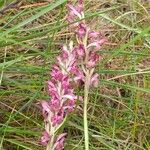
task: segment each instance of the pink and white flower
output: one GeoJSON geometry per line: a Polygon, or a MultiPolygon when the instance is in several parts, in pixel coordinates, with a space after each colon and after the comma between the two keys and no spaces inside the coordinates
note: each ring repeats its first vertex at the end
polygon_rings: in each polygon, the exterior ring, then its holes
{"type": "Polygon", "coordinates": [[[85,22],[84,17],[83,4],[83,0],[78,0],[74,7],[70,2],[67,6],[69,13],[67,19],[69,23],[73,23],[77,19],[81,19],[81,21],[73,24],[76,29],[74,30],[76,35],[77,45],[73,47],[73,42],[71,41],[68,46],[64,45],[62,48],[61,54],[57,57],[57,63],[52,67],[51,76],[51,80],[47,81],[48,87],[48,93],[51,99],[47,101],[41,101],[41,105],[43,113],[45,125],[45,130],[41,139],[41,144],[45,145],[52,150],[63,150],[64,146],[64,141],[66,133],[61,134],[56,137],[57,130],[59,129],[67,115],[74,110],[77,98],[74,91],[74,88],[72,87],[73,83],[77,83],[80,85],[84,84],[88,82],[88,86],[98,87],[99,81],[99,75],[96,73],[94,73],[95,68],[101,57],[97,52],[106,41],[106,39],[101,36],[101,33],[94,31],[89,28],[85,22]]]}
{"type": "Polygon", "coordinates": [[[65,46],[62,47],[62,53],[57,58],[58,62],[57,64],[53,66],[51,73],[51,80],[48,81],[48,92],[50,97],[50,101],[42,101],[41,104],[43,112],[43,114],[45,122],[45,131],[41,139],[41,143],[45,145],[49,146],[49,143],[53,144],[53,145],[52,149],[63,150],[64,136],[59,136],[56,140],[50,141],[54,138],[49,138],[56,134],[55,133],[55,132],[59,127],[68,113],[70,113],[74,109],[77,97],[76,95],[75,97],[74,91],[72,87],[72,80],[71,76],[75,75],[75,72],[77,72],[76,60],[76,56],[74,55],[74,51],[73,42],[70,42],[69,47],[65,46]]]}

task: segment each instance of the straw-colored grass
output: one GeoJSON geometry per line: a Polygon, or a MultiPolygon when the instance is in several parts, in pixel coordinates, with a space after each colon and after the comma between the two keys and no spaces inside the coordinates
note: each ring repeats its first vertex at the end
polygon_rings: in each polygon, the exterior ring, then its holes
{"type": "MultiPolygon", "coordinates": [[[[90,27],[102,32],[108,39],[107,44],[99,51],[103,58],[96,71],[100,74],[100,83],[99,88],[90,90],[90,101],[88,105],[88,113],[90,146],[90,150],[150,150],[150,56],[150,0],[105,0],[107,1],[97,0],[93,1],[87,0],[85,6],[86,20],[90,27]]],[[[46,82],[49,78],[50,67],[55,63],[55,59],[59,52],[60,45],[67,43],[70,39],[74,40],[73,32],[69,28],[65,20],[67,14],[65,6],[66,0],[42,1],[40,0],[25,0],[17,9],[9,9],[0,15],[0,149],[5,150],[41,150],[45,148],[39,144],[39,141],[44,124],[40,109],[37,104],[37,101],[49,99],[47,92],[46,82]]],[[[68,133],[65,143],[65,150],[84,150],[83,125],[83,113],[78,111],[70,116],[62,128],[68,133]]],[[[1,9],[13,1],[3,3],[0,1],[1,9]]],[[[80,92],[82,95],[82,89],[80,92]]]]}

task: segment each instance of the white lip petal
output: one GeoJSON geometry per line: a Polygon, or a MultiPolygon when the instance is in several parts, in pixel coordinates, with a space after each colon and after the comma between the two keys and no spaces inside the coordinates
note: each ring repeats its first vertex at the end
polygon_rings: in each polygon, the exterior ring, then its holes
{"type": "Polygon", "coordinates": [[[61,97],[72,100],[76,99],[76,96],[72,95],[65,95],[61,97]]]}
{"type": "Polygon", "coordinates": [[[94,42],[90,44],[86,47],[88,48],[93,46],[98,47],[99,47],[99,46],[98,42],[94,42]]]}

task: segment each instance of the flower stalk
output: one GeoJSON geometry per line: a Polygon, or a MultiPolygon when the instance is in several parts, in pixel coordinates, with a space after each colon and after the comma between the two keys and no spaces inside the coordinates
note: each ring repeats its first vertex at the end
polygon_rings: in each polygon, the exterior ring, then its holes
{"type": "Polygon", "coordinates": [[[90,79],[88,75],[85,77],[84,95],[84,117],[83,115],[84,119],[84,130],[85,144],[85,149],[88,150],[89,150],[89,140],[88,125],[88,116],[87,118],[88,110],[87,111],[88,101],[89,91],[90,83],[89,85],[90,81],[89,83],[90,79]]]}
{"type": "Polygon", "coordinates": [[[76,49],[76,53],[78,60],[79,64],[81,64],[79,67],[80,73],[76,74],[76,76],[80,76],[77,78],[81,80],[77,81],[80,82],[84,83],[84,96],[83,100],[84,100],[83,112],[84,132],[85,150],[89,150],[89,142],[88,123],[88,118],[87,113],[88,115],[88,109],[89,93],[90,87],[97,87],[99,82],[99,78],[98,80],[99,75],[96,73],[94,73],[95,67],[96,69],[97,64],[100,59],[100,57],[97,53],[97,52],[105,42],[105,39],[102,37],[100,32],[97,32],[90,29],[90,27],[88,27],[84,19],[84,1],[82,0],[78,0],[75,6],[71,4],[68,4],[69,15],[68,16],[68,21],[71,23],[77,19],[78,17],[81,21],[74,24],[75,31],[77,44],[76,49]]]}

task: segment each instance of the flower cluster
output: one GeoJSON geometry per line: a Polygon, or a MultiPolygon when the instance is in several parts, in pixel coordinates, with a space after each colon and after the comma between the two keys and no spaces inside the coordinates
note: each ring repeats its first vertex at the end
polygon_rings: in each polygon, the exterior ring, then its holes
{"type": "MultiPolygon", "coordinates": [[[[90,79],[90,85],[96,87],[98,86],[98,75],[96,72],[94,75],[94,71],[97,64],[101,58],[100,55],[99,56],[97,52],[101,47],[104,43],[105,43],[106,39],[102,37],[101,33],[91,30],[86,24],[84,18],[83,4],[83,0],[78,0],[78,1],[75,6],[70,3],[67,6],[69,13],[67,17],[68,22],[71,23],[76,22],[77,18],[78,19],[82,20],[78,22],[73,24],[75,29],[76,37],[78,45],[75,47],[75,51],[79,61],[81,62],[81,67],[80,76],[83,82],[85,82],[85,79],[87,75],[88,75],[90,79]]],[[[80,74],[76,74],[77,76],[80,74]]]]}
{"type": "Polygon", "coordinates": [[[98,63],[101,58],[99,54],[97,53],[98,51],[105,42],[106,41],[102,36],[100,32],[97,32],[90,29],[85,22],[84,17],[83,4],[83,0],[78,0],[75,6],[70,3],[66,6],[68,6],[69,15],[68,13],[67,19],[73,26],[75,29],[76,38],[77,42],[77,46],[75,47],[75,51],[77,59],[80,65],[78,71],[77,75],[76,73],[76,77],[78,80],[78,82],[80,82],[84,83],[84,91],[83,101],[84,103],[83,108],[83,112],[84,132],[85,150],[89,150],[89,139],[88,128],[88,124],[87,117],[88,119],[87,110],[88,112],[87,108],[89,99],[88,99],[90,88],[91,86],[96,87],[98,87],[99,81],[99,74],[98,74],[94,72],[96,67],[98,63]],[[77,21],[77,19],[79,20],[80,18],[80,21],[77,21]]]}
{"type": "Polygon", "coordinates": [[[54,65],[51,72],[51,79],[48,83],[48,92],[51,99],[50,101],[42,101],[41,104],[43,112],[43,114],[45,122],[45,130],[41,139],[41,143],[44,145],[47,145],[47,150],[53,150],[58,149],[56,150],[61,150],[63,149],[63,145],[64,139],[66,134],[64,133],[59,135],[56,140],[55,135],[59,127],[60,127],[64,120],[67,114],[73,110],[75,106],[75,102],[77,98],[74,94],[74,91],[72,87],[71,83],[73,80],[71,76],[77,71],[76,63],[76,59],[74,53],[73,42],[70,42],[70,43],[69,47],[65,46],[62,47],[62,53],[57,58],[57,60],[58,64],[54,65]]]}
{"type": "MultiPolygon", "coordinates": [[[[74,93],[74,88],[72,87],[73,83],[84,83],[84,113],[88,113],[87,112],[86,108],[88,99],[89,87],[92,86],[97,87],[99,79],[98,80],[99,75],[96,73],[94,73],[97,64],[101,58],[97,53],[106,40],[102,37],[101,33],[91,30],[86,24],[84,18],[83,4],[83,0],[78,0],[75,6],[69,2],[67,6],[69,12],[67,16],[67,19],[69,23],[77,22],[73,24],[75,30],[77,45],[73,47],[73,42],[71,41],[68,47],[65,44],[62,48],[62,52],[57,58],[57,64],[54,65],[51,72],[51,79],[48,83],[48,92],[50,97],[50,101],[42,101],[41,103],[45,124],[45,130],[41,139],[41,143],[47,146],[46,150],[63,150],[64,146],[64,140],[67,133],[63,133],[57,136],[56,137],[58,130],[65,120],[66,116],[70,112],[74,109],[77,97],[74,93]],[[77,19],[80,19],[81,21],[76,22],[77,19]]],[[[84,126],[87,126],[87,121],[85,121],[84,126]]],[[[87,114],[83,115],[87,117],[87,114]]]]}

